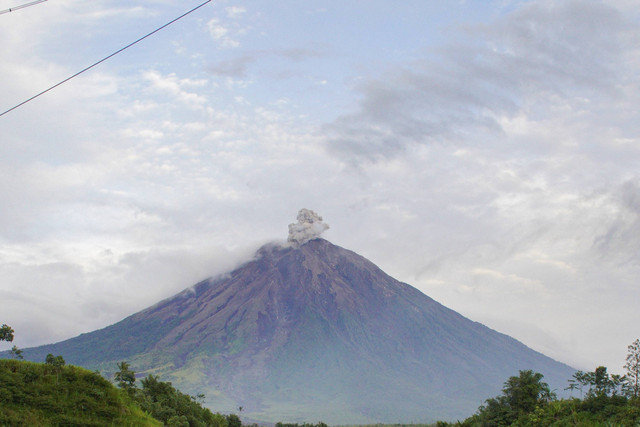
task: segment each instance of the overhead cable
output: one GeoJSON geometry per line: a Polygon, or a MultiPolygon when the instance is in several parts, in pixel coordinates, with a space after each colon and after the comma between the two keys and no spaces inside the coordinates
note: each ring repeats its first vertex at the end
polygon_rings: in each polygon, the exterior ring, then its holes
{"type": "Polygon", "coordinates": [[[143,40],[168,26],[195,11],[213,0],[208,0],[185,13],[167,23],[151,32],[131,43],[111,54],[87,67],[78,72],[43,91],[5,111],[0,114],[2,116],[16,109],[25,104],[46,93],[85,72],[123,51],[143,40]]]}
{"type": "Polygon", "coordinates": [[[4,10],[0,11],[0,14],[4,14],[7,13],[20,9],[24,8],[37,4],[47,1],[48,0],[37,0],[35,1],[34,1],[17,6],[4,10]]]}

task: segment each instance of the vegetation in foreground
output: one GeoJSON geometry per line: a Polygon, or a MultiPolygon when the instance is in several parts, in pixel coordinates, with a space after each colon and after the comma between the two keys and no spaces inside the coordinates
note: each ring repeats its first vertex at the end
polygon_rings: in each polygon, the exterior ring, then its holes
{"type": "Polygon", "coordinates": [[[543,380],[543,375],[530,370],[520,371],[519,376],[510,377],[505,383],[501,395],[487,400],[474,415],[461,422],[454,423],[438,422],[437,426],[491,427],[508,426],[636,426],[640,426],[640,339],[629,345],[625,367],[626,375],[609,375],[605,366],[598,367],[592,372],[575,372],[566,389],[580,392],[581,398],[558,399],[543,380]]]}
{"type": "Polygon", "coordinates": [[[242,427],[239,416],[233,414],[225,416],[211,411],[201,405],[202,396],[195,397],[182,393],[167,382],[163,382],[151,375],[141,380],[142,388],[135,387],[135,374],[129,370],[126,361],[120,364],[121,369],[115,376],[121,388],[116,387],[98,373],[74,366],[66,366],[61,356],[48,355],[45,364],[15,360],[0,360],[0,426],[128,426],[223,427],[242,427]]]}
{"type": "Polygon", "coordinates": [[[5,426],[159,426],[163,424],[148,415],[124,393],[98,374],[78,367],[10,360],[0,360],[0,425],[5,426]]]}
{"type": "MultiPolygon", "coordinates": [[[[126,362],[121,362],[118,366],[120,370],[114,375],[119,389],[98,373],[74,366],[66,366],[63,357],[48,354],[44,364],[17,360],[0,360],[0,426],[118,426],[144,427],[149,426],[201,427],[241,427],[240,419],[235,415],[224,416],[201,406],[204,396],[193,397],[178,391],[170,383],[159,381],[157,377],[151,375],[141,380],[142,388],[137,388],[135,374],[126,362]]],[[[12,341],[14,337],[13,329],[3,324],[0,328],[0,341],[12,341]]],[[[16,359],[21,359],[21,352],[14,346],[12,353],[16,359]]]]}
{"type": "Polygon", "coordinates": [[[140,408],[168,426],[185,427],[238,427],[242,425],[238,416],[234,414],[226,416],[217,413],[213,413],[208,409],[201,406],[205,395],[191,396],[181,392],[172,386],[170,382],[159,381],[158,377],[150,375],[141,380],[142,389],[137,387],[135,374],[130,368],[127,362],[122,362],[118,364],[119,371],[115,373],[115,379],[120,388],[136,402],[140,408]]]}

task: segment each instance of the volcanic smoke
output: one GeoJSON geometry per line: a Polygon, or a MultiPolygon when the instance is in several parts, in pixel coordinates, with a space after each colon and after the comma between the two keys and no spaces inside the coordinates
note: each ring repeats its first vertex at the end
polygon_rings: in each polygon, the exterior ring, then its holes
{"type": "Polygon", "coordinates": [[[289,224],[289,233],[287,241],[294,247],[299,247],[308,241],[319,237],[323,232],[329,228],[328,224],[324,223],[322,217],[313,211],[308,209],[303,208],[299,212],[297,216],[298,223],[289,224]]]}

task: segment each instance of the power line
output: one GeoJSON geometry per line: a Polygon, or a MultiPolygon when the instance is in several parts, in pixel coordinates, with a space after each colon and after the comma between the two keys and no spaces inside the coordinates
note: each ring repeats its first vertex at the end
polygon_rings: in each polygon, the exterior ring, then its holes
{"type": "MultiPolygon", "coordinates": [[[[67,78],[28,99],[1,113],[0,112],[0,117],[16,109],[25,104],[46,93],[85,72],[123,51],[143,40],[170,25],[193,12],[213,0],[208,0],[167,23],[124,47],[87,67],[67,78]]],[[[47,0],[40,0],[45,1],[47,0]]]]}
{"type": "Polygon", "coordinates": [[[47,1],[48,0],[38,0],[27,3],[14,7],[4,10],[0,11],[0,14],[2,14],[14,11],[20,9],[24,8],[37,4],[47,1]]]}

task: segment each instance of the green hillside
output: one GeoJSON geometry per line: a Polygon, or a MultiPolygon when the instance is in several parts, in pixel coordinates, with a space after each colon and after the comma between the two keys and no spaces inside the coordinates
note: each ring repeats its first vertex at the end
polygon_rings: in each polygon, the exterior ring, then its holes
{"type": "Polygon", "coordinates": [[[117,388],[98,374],[76,366],[61,366],[13,360],[0,360],[0,426],[120,426],[160,426],[164,424],[142,411],[125,392],[117,388]]]}

